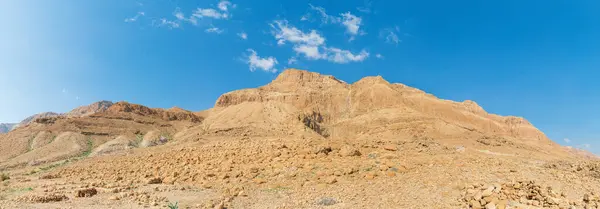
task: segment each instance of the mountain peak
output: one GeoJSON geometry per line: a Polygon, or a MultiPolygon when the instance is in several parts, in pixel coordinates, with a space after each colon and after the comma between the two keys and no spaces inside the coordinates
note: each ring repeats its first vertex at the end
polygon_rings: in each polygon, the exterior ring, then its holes
{"type": "Polygon", "coordinates": [[[344,84],[346,83],[330,75],[323,75],[318,73],[305,70],[291,68],[285,70],[281,73],[278,76],[271,84],[301,85],[301,86],[312,83],[320,83],[326,85],[335,85],[344,84]]]}
{"type": "Polygon", "coordinates": [[[96,102],[95,102],[89,105],[83,106],[78,107],[67,113],[65,115],[69,117],[81,117],[91,115],[95,113],[102,112],[106,111],[109,108],[113,105],[113,102],[104,100],[96,102]]]}

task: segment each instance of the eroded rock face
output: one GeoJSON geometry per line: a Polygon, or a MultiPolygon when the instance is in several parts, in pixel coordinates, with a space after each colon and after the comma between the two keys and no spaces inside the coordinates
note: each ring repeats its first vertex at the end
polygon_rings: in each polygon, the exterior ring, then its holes
{"type": "Polygon", "coordinates": [[[509,116],[504,117],[488,113],[476,103],[472,101],[457,102],[439,99],[420,90],[400,84],[391,84],[380,76],[366,77],[352,84],[348,84],[333,77],[296,69],[289,69],[281,73],[272,83],[255,89],[246,89],[227,93],[221,96],[215,104],[215,108],[225,108],[233,106],[241,107],[245,103],[260,102],[281,103],[291,105],[296,108],[299,115],[315,112],[327,117],[320,121],[313,120],[309,117],[302,117],[301,121],[312,128],[317,128],[317,132],[321,132],[319,127],[347,127],[338,129],[349,137],[369,130],[344,129],[354,126],[362,126],[366,123],[375,125],[406,124],[402,129],[414,135],[415,132],[435,132],[444,137],[450,137],[462,135],[468,133],[517,138],[521,140],[551,142],[544,134],[523,118],[509,116]],[[424,122],[429,130],[420,130],[424,122]]]}

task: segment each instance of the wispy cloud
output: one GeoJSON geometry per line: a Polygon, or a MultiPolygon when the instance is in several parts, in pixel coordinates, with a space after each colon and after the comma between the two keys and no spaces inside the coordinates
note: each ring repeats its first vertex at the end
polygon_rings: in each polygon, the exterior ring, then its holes
{"type": "Polygon", "coordinates": [[[220,34],[224,32],[225,31],[221,29],[216,27],[212,27],[208,28],[204,31],[208,33],[213,33],[220,34]]]}
{"type": "Polygon", "coordinates": [[[369,53],[364,50],[357,54],[354,54],[348,50],[344,50],[336,48],[326,48],[326,52],[329,54],[326,56],[328,60],[333,62],[343,64],[351,62],[361,62],[368,58],[369,54],[369,53]]]}
{"type": "MultiPolygon", "coordinates": [[[[330,15],[327,14],[325,8],[316,6],[314,6],[311,4],[309,4],[310,9],[316,11],[321,17],[321,22],[324,24],[326,24],[330,23],[335,24],[341,22],[341,18],[339,17],[334,16],[330,15]]],[[[310,14],[306,14],[308,15],[310,14]]],[[[308,17],[310,16],[306,16],[308,17]]]]}
{"type": "Polygon", "coordinates": [[[219,1],[218,8],[223,11],[228,11],[229,7],[235,8],[236,6],[237,5],[230,3],[232,2],[226,1],[221,1],[220,3],[219,1]]]}
{"type": "Polygon", "coordinates": [[[341,14],[343,18],[343,22],[342,23],[346,28],[347,33],[351,34],[352,35],[351,40],[355,38],[353,37],[359,34],[360,25],[361,27],[362,23],[362,19],[361,18],[351,14],[352,13],[349,12],[341,14]]]}
{"type": "Polygon", "coordinates": [[[300,54],[303,54],[307,59],[314,60],[322,59],[326,58],[326,54],[322,54],[320,51],[318,46],[309,45],[305,44],[299,44],[301,45],[294,46],[293,49],[296,52],[300,54]]]}
{"type": "Polygon", "coordinates": [[[211,8],[197,8],[195,12],[194,11],[193,16],[198,18],[202,18],[207,17],[205,18],[222,19],[227,19],[231,17],[229,10],[230,8],[234,8],[237,6],[228,1],[222,1],[217,5],[217,9],[211,8]]]}
{"type": "Polygon", "coordinates": [[[237,34],[241,39],[246,40],[248,39],[247,33],[243,32],[237,34]]]}
{"type": "Polygon", "coordinates": [[[185,14],[182,12],[181,12],[180,8],[176,8],[175,12],[173,14],[177,19],[179,21],[185,21],[189,22],[194,25],[197,25],[197,19],[192,15],[188,18],[186,18],[185,14]]]}
{"type": "Polygon", "coordinates": [[[222,13],[214,9],[210,8],[206,9],[202,8],[198,8],[194,13],[193,15],[194,17],[203,18],[205,17],[217,19],[226,19],[229,17],[228,13],[222,13]]]}
{"type": "Polygon", "coordinates": [[[266,72],[270,72],[274,73],[278,71],[275,69],[275,65],[279,64],[278,63],[277,59],[273,57],[269,57],[263,58],[259,57],[256,51],[252,49],[247,49],[247,51],[251,54],[247,55],[247,62],[249,65],[250,71],[254,72],[258,69],[262,70],[266,72]]]}
{"type": "Polygon", "coordinates": [[[277,20],[273,22],[275,23],[270,24],[273,34],[278,41],[278,44],[281,45],[285,44],[286,42],[290,42],[296,44],[301,44],[313,46],[317,46],[321,45],[325,42],[325,38],[319,34],[316,30],[312,30],[308,33],[305,33],[298,29],[292,26],[290,26],[286,20],[277,20]]]}
{"type": "MultiPolygon", "coordinates": [[[[316,6],[309,4],[310,9],[314,11],[320,15],[322,24],[340,24],[346,28],[346,32],[351,35],[350,40],[354,40],[357,35],[361,35],[366,34],[360,30],[362,23],[362,18],[352,14],[351,12],[341,13],[339,17],[327,14],[325,8],[316,6]]],[[[310,13],[302,16],[301,20],[309,20],[310,16],[310,13]]]]}
{"type": "Polygon", "coordinates": [[[123,21],[128,22],[136,22],[139,18],[140,17],[145,15],[145,13],[143,12],[138,12],[135,16],[130,18],[127,18],[123,21]]]}
{"type": "Polygon", "coordinates": [[[384,59],[384,56],[378,53],[378,54],[375,55],[376,58],[380,59],[384,59]]]}
{"type": "Polygon", "coordinates": [[[568,138],[564,138],[563,140],[567,143],[571,143],[571,140],[568,138]]]}
{"type": "Polygon", "coordinates": [[[362,7],[357,7],[356,9],[360,12],[364,13],[369,14],[373,11],[371,10],[372,6],[372,1],[366,0],[365,1],[364,6],[362,7]]]}
{"type": "Polygon", "coordinates": [[[180,23],[178,21],[174,21],[168,20],[164,18],[162,18],[157,21],[156,22],[155,20],[153,25],[160,27],[166,27],[171,29],[174,28],[180,28],[180,23]]]}
{"type": "Polygon", "coordinates": [[[290,57],[287,62],[288,65],[296,64],[298,61],[296,57],[290,57]]]}
{"type": "Polygon", "coordinates": [[[380,37],[384,39],[386,43],[398,45],[401,41],[397,34],[400,30],[398,26],[393,27],[395,28],[386,28],[381,30],[380,33],[380,37]]]}

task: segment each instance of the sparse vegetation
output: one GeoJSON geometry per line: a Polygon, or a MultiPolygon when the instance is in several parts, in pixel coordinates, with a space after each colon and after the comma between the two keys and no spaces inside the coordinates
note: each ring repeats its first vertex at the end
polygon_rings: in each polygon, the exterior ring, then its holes
{"type": "Polygon", "coordinates": [[[145,134],[136,134],[136,139],[135,144],[136,142],[135,146],[138,147],[139,147],[142,141],[143,141],[144,135],[145,134]]]}
{"type": "Polygon", "coordinates": [[[35,137],[33,136],[29,138],[28,141],[28,148],[27,152],[30,152],[33,148],[33,141],[35,137]]]}
{"type": "Polygon", "coordinates": [[[53,137],[52,135],[52,139],[47,143],[49,144],[53,142],[54,142],[57,137],[55,134],[53,137]]]}
{"type": "Polygon", "coordinates": [[[92,137],[88,137],[87,142],[87,147],[86,149],[82,154],[83,157],[86,157],[90,155],[93,147],[93,142],[91,138],[92,137]]]}
{"type": "Polygon", "coordinates": [[[168,208],[171,209],[179,209],[178,202],[175,202],[174,204],[170,202],[168,205],[168,208]]]}
{"type": "Polygon", "coordinates": [[[11,179],[10,178],[8,174],[4,173],[0,174],[0,181],[3,181],[11,179]]]}

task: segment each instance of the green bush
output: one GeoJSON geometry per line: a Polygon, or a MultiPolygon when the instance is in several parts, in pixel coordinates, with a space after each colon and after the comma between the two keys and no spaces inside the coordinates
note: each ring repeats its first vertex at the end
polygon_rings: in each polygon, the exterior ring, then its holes
{"type": "Polygon", "coordinates": [[[171,209],[178,209],[179,207],[178,206],[178,202],[175,202],[175,204],[171,203],[168,204],[168,208],[171,209]]]}

